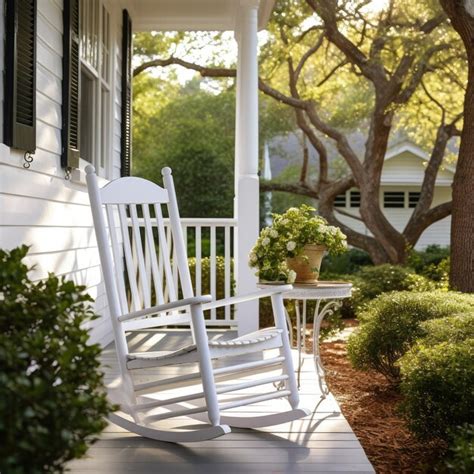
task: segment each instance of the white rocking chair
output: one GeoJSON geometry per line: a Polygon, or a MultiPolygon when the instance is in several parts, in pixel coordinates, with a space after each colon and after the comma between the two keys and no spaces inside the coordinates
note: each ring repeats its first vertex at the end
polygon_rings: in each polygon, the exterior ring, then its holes
{"type": "Polygon", "coordinates": [[[290,287],[273,287],[244,296],[238,296],[215,301],[209,296],[194,296],[171,171],[168,167],[162,170],[165,189],[142,178],[126,177],[114,180],[99,190],[94,168],[86,166],[87,182],[113,330],[121,378],[118,390],[120,410],[109,417],[112,422],[134,433],[157,440],[172,442],[187,442],[211,439],[230,432],[230,427],[255,428],[288,422],[306,416],[309,412],[298,407],[299,399],[285,319],[282,293],[290,287]],[[271,296],[276,327],[262,330],[230,340],[208,340],[203,310],[217,308],[271,296]],[[194,343],[170,352],[130,352],[127,337],[132,331],[180,324],[190,325],[194,343]],[[281,412],[249,417],[220,415],[222,411],[278,398],[286,398],[291,406],[281,412]],[[152,367],[161,375],[156,380],[140,384],[134,381],[133,371],[152,367]],[[266,384],[272,389],[262,394],[237,395],[229,401],[218,400],[220,395],[232,396],[234,392],[266,384]],[[160,205],[167,205],[174,248],[174,262],[170,262],[170,248],[160,205]],[[183,375],[164,378],[168,372],[165,367],[198,363],[198,371],[189,372],[184,365],[183,375]],[[210,424],[199,424],[183,432],[182,427],[190,417],[201,421],[206,414],[210,424]],[[231,360],[240,355],[241,359],[232,365],[215,368],[212,363],[217,359],[231,360]],[[183,298],[178,300],[178,286],[174,278],[172,265],[177,265],[183,298]],[[278,349],[278,356],[263,358],[263,350],[278,349]],[[258,360],[242,361],[242,355],[261,353],[258,360]],[[166,391],[185,387],[178,397],[175,393],[165,398],[166,391]],[[220,383],[240,377],[248,378],[230,384],[220,383]],[[267,375],[258,379],[247,377],[255,373],[267,375]],[[127,299],[127,285],[131,298],[127,299]]]}

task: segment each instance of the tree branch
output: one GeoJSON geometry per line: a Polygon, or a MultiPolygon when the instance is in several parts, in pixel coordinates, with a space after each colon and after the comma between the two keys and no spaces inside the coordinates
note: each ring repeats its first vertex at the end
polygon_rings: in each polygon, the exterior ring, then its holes
{"type": "MultiPolygon", "coordinates": [[[[223,77],[236,77],[236,70],[228,68],[214,68],[206,67],[180,59],[180,58],[171,57],[166,59],[157,59],[145,62],[134,69],[133,74],[134,77],[150,68],[157,67],[165,67],[171,65],[177,65],[196,71],[203,77],[212,77],[216,78],[223,77]]],[[[278,101],[297,108],[304,109],[308,106],[306,101],[290,97],[271,87],[260,78],[258,80],[259,89],[266,94],[272,97],[278,101]]]]}
{"type": "Polygon", "coordinates": [[[363,52],[348,38],[340,31],[337,25],[336,8],[337,2],[330,0],[305,0],[308,4],[319,16],[323,20],[326,31],[326,36],[347,58],[347,59],[358,67],[364,76],[374,83],[385,83],[386,81],[384,69],[381,65],[375,62],[371,62],[363,52]]]}
{"type": "Polygon", "coordinates": [[[457,133],[455,123],[460,119],[461,114],[449,124],[442,123],[438,129],[435,142],[430,159],[424,173],[423,182],[421,188],[420,198],[403,232],[407,240],[410,244],[414,245],[421,234],[428,224],[425,226],[426,218],[430,223],[430,216],[436,215],[430,207],[433,200],[436,178],[444,157],[446,149],[449,139],[457,133]]]}
{"type": "Polygon", "coordinates": [[[449,44],[439,44],[427,49],[423,55],[418,63],[413,66],[414,71],[407,86],[403,89],[395,100],[395,102],[399,104],[403,104],[407,102],[412,96],[416,89],[419,85],[424,75],[430,68],[429,62],[432,57],[438,52],[448,49],[451,47],[449,44]]]}
{"type": "Polygon", "coordinates": [[[298,82],[299,77],[304,66],[310,57],[318,51],[322,45],[325,37],[325,33],[322,33],[318,38],[315,44],[304,53],[301,58],[296,67],[294,72],[295,76],[295,81],[298,82]]]}
{"type": "Polygon", "coordinates": [[[307,116],[314,127],[334,140],[336,143],[337,148],[348,164],[357,182],[363,182],[363,167],[357,155],[352,148],[349,143],[346,136],[342,133],[322,120],[316,110],[314,102],[310,101],[305,109],[307,116]]]}
{"type": "Polygon", "coordinates": [[[405,228],[403,233],[407,241],[411,245],[415,245],[418,240],[425,229],[434,223],[450,215],[452,211],[452,200],[439,205],[431,209],[422,215],[418,222],[416,227],[405,228]]]}
{"type": "Polygon", "coordinates": [[[334,209],[336,213],[346,216],[359,221],[362,222],[364,222],[362,218],[359,216],[352,214],[349,212],[345,211],[340,208],[335,207],[334,209]]]}

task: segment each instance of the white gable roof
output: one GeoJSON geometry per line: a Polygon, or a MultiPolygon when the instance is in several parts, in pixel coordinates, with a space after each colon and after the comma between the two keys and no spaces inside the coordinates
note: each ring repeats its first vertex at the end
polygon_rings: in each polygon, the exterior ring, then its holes
{"type": "MultiPolygon", "coordinates": [[[[421,185],[424,177],[424,171],[430,155],[421,148],[410,141],[404,141],[388,149],[385,157],[385,161],[382,173],[381,183],[387,185],[401,185],[406,184],[421,185]]],[[[436,182],[436,185],[443,186],[447,186],[451,185],[454,173],[454,169],[445,165],[439,170],[436,182]]]]}

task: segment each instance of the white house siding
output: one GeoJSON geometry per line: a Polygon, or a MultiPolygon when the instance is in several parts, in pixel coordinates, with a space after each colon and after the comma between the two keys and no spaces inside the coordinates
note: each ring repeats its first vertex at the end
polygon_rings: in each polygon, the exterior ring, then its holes
{"type": "MultiPolygon", "coordinates": [[[[84,184],[64,180],[64,171],[60,165],[61,141],[62,22],[62,0],[38,0],[37,99],[37,148],[31,168],[27,170],[23,168],[23,153],[0,144],[0,248],[10,249],[24,243],[31,246],[27,264],[34,267],[30,276],[35,280],[46,277],[48,272],[67,277],[79,284],[85,285],[89,294],[96,300],[96,310],[103,317],[91,323],[91,336],[93,341],[105,344],[111,340],[111,332],[98,255],[86,188],[84,184]]],[[[110,177],[120,176],[120,73],[113,89],[117,91],[113,104],[113,140],[111,145],[113,158],[108,171],[110,177]]],[[[114,37],[115,70],[120,68],[121,30],[121,10],[108,4],[114,37]]],[[[3,73],[3,49],[4,25],[1,21],[0,69],[3,73]]],[[[0,74],[1,107],[0,126],[3,122],[3,74],[0,74]]],[[[0,0],[0,11],[4,11],[4,0],[0,0]]]]}
{"type": "MultiPolygon", "coordinates": [[[[419,157],[414,155],[408,151],[403,151],[400,154],[385,160],[383,168],[381,182],[385,184],[416,184],[420,185],[423,181],[425,168],[427,161],[419,157]]],[[[437,175],[437,184],[442,185],[450,185],[452,181],[453,176],[452,172],[446,169],[440,169],[437,175]]]]}
{"type": "MultiPolygon", "coordinates": [[[[390,222],[397,230],[402,231],[406,225],[413,211],[411,208],[383,208],[383,195],[384,191],[420,191],[420,186],[381,186],[380,203],[384,213],[390,222]]],[[[422,249],[431,244],[437,244],[442,246],[446,246],[450,244],[450,232],[451,218],[447,217],[427,228],[418,241],[415,247],[417,249],[422,249]]],[[[436,186],[433,201],[432,207],[451,200],[451,188],[447,186],[436,186]]],[[[367,235],[372,235],[362,222],[342,215],[338,215],[339,220],[348,225],[355,230],[367,235]]],[[[348,208],[344,210],[358,216],[360,215],[358,208],[348,208]]]]}

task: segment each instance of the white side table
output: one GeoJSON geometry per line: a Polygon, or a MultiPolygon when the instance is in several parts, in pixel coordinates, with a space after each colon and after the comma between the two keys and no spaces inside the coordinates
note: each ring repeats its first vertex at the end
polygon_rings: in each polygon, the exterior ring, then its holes
{"type": "MultiPolygon", "coordinates": [[[[283,299],[295,300],[296,319],[297,327],[296,347],[298,350],[298,387],[300,384],[300,378],[302,363],[302,352],[306,352],[305,345],[305,338],[307,315],[307,300],[316,300],[313,325],[313,355],[316,372],[318,376],[318,382],[323,398],[327,396],[329,392],[325,379],[325,371],[320,356],[319,343],[319,339],[321,324],[325,316],[330,315],[342,305],[342,299],[351,297],[352,291],[352,284],[344,282],[321,281],[314,285],[309,285],[295,284],[293,289],[283,294],[283,299]],[[300,301],[302,301],[302,311],[300,311],[300,301]]],[[[293,342],[293,330],[290,317],[287,311],[287,321],[290,334],[290,341],[293,342]]]]}

